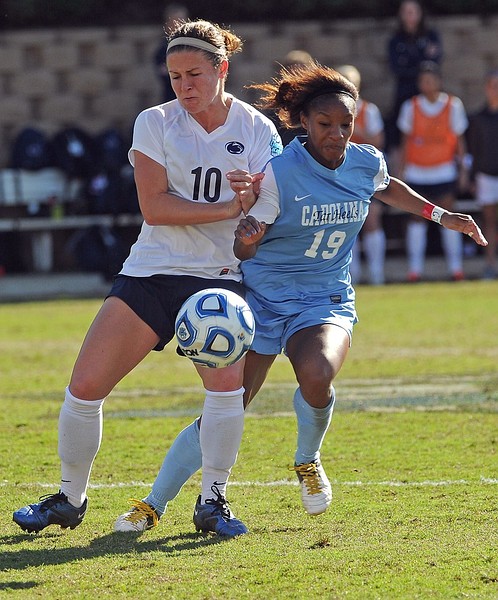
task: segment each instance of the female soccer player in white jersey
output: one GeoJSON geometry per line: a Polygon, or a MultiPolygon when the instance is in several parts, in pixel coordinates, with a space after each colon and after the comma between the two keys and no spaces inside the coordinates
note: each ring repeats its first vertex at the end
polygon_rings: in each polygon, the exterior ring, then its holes
{"type": "MultiPolygon", "coordinates": [[[[249,208],[244,199],[244,187],[250,188],[252,179],[245,174],[260,171],[270,158],[281,151],[280,139],[272,122],[256,110],[224,91],[230,56],[241,49],[241,40],[229,31],[205,21],[181,23],[170,36],[167,54],[167,66],[177,99],[143,111],[136,120],[130,158],[134,168],[141,210],[145,221],[139,236],[88,332],[74,367],[59,418],[59,454],[61,461],[61,491],[14,512],[14,519],[24,530],[37,532],[52,524],[73,528],[81,523],[87,507],[87,490],[92,464],[99,448],[102,434],[102,404],[115,385],[153,350],[161,350],[173,338],[175,317],[181,305],[192,294],[204,288],[223,287],[243,294],[239,264],[233,252],[233,233],[241,213],[249,208]],[[238,174],[233,181],[227,173],[238,174]]],[[[203,468],[202,491],[195,508],[194,523],[197,529],[231,537],[245,533],[248,529],[231,513],[225,496],[228,477],[237,455],[243,428],[243,360],[227,368],[215,370],[197,367],[206,392],[200,441],[203,468]]]]}
{"type": "MultiPolygon", "coordinates": [[[[284,125],[295,128],[302,125],[307,132],[306,141],[296,138],[266,168],[258,200],[236,229],[235,253],[241,260],[247,297],[256,319],[256,338],[246,358],[244,377],[246,406],[260,389],[276,356],[284,350],[293,366],[299,386],[293,397],[298,424],[298,435],[294,469],[301,483],[301,499],[307,512],[314,515],[324,512],[331,503],[332,489],[320,461],[320,448],[331,419],[335,397],[333,381],[342,366],[350,346],[353,326],[357,319],[349,269],[352,247],[365,220],[373,196],[388,204],[439,222],[444,226],[468,234],[480,245],[486,245],[486,241],[471,216],[447,212],[431,204],[400,181],[389,177],[382,153],[372,146],[351,143],[358,93],[354,85],[334,70],[315,64],[283,70],[279,80],[256,87],[266,92],[260,107],[275,111],[284,125]]],[[[117,519],[115,529],[140,531],[152,527],[185,482],[201,465],[198,422],[193,421],[177,438],[170,449],[149,495],[142,501],[135,501],[134,508],[117,519]]]]}

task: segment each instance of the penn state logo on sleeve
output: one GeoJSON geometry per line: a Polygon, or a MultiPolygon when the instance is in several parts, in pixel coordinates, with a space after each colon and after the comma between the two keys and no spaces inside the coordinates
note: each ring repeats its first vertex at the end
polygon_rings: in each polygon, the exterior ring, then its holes
{"type": "Polygon", "coordinates": [[[238,155],[243,153],[245,149],[244,145],[240,142],[236,141],[229,141],[225,146],[227,152],[231,154],[238,155]]]}
{"type": "Polygon", "coordinates": [[[271,156],[273,157],[277,156],[281,154],[283,150],[283,145],[279,134],[275,132],[272,136],[270,143],[270,148],[271,156]]]}

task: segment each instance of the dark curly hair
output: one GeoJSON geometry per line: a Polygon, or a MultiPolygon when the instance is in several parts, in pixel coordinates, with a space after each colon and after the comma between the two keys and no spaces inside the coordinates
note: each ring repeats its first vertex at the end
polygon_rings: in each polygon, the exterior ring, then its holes
{"type": "Polygon", "coordinates": [[[252,84],[247,87],[261,91],[263,95],[256,105],[259,109],[272,111],[277,116],[284,127],[291,128],[301,127],[301,113],[308,115],[310,109],[316,109],[331,94],[348,96],[356,104],[358,97],[358,90],[349,80],[333,69],[314,61],[307,65],[295,65],[291,67],[281,69],[278,76],[271,81],[261,84],[252,84]]]}

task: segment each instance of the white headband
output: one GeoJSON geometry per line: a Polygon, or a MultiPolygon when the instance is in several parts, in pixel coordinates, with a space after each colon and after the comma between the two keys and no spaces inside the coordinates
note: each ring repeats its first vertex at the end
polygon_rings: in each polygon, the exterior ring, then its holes
{"type": "Polygon", "coordinates": [[[201,40],[197,38],[189,37],[178,37],[170,41],[167,48],[168,52],[172,47],[180,45],[189,46],[195,47],[203,50],[209,52],[216,54],[224,55],[225,53],[224,49],[221,49],[208,42],[201,40]]]}

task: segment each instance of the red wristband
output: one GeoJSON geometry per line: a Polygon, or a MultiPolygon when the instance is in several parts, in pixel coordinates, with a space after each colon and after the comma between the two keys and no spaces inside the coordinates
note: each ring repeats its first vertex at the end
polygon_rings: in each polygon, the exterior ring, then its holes
{"type": "Polygon", "coordinates": [[[432,214],[433,210],[436,206],[428,202],[424,205],[424,206],[422,215],[425,219],[430,220],[432,220],[432,214]]]}

